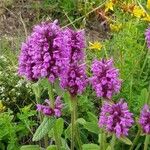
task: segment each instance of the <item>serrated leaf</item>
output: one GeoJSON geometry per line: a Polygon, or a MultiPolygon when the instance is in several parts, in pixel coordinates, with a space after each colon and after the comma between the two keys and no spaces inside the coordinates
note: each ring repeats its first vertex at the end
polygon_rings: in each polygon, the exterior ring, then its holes
{"type": "Polygon", "coordinates": [[[55,118],[51,118],[45,117],[43,121],[36,131],[34,135],[33,136],[33,141],[38,141],[44,137],[53,127],[55,123],[56,119],[55,118]]]}
{"type": "Polygon", "coordinates": [[[82,147],[83,150],[99,150],[99,146],[96,144],[91,144],[93,143],[89,144],[83,144],[82,147]]]}
{"type": "Polygon", "coordinates": [[[120,138],[119,139],[119,140],[128,145],[132,145],[132,142],[130,141],[131,140],[126,137],[122,137],[120,138]]]}
{"type": "Polygon", "coordinates": [[[55,125],[55,131],[56,131],[58,136],[61,137],[62,133],[63,133],[64,125],[64,120],[61,118],[60,118],[56,120],[55,125]]]}
{"type": "Polygon", "coordinates": [[[25,145],[21,147],[20,150],[41,150],[41,148],[37,145],[25,145]]]}

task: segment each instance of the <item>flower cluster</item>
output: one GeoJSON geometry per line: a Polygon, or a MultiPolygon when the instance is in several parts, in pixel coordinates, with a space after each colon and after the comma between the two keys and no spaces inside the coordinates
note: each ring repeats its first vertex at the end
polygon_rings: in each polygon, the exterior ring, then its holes
{"type": "Polygon", "coordinates": [[[140,124],[142,128],[144,133],[149,134],[150,134],[150,110],[148,105],[144,105],[143,109],[142,110],[140,115],[139,124],[140,124]]]}
{"type": "Polygon", "coordinates": [[[147,47],[150,48],[150,29],[149,27],[146,31],[145,35],[146,37],[145,38],[147,43],[147,47]]]}
{"type": "Polygon", "coordinates": [[[27,38],[26,42],[22,44],[20,57],[19,58],[19,73],[21,76],[25,76],[27,79],[35,81],[39,79],[40,78],[44,77],[49,78],[50,82],[54,82],[55,78],[57,78],[59,74],[60,70],[60,66],[62,66],[62,62],[63,62],[61,51],[58,46],[60,41],[56,39],[61,35],[60,27],[56,25],[57,21],[55,21],[52,23],[44,22],[39,25],[36,25],[33,30],[32,34],[27,38]]]}
{"type": "Polygon", "coordinates": [[[113,95],[114,94],[119,93],[121,86],[121,80],[119,78],[119,74],[118,69],[114,68],[112,59],[108,60],[101,59],[103,60],[101,61],[95,60],[92,65],[92,69],[91,69],[93,73],[93,77],[90,78],[90,81],[94,90],[96,91],[97,97],[102,97],[107,99],[111,99],[113,95]]]}
{"type": "Polygon", "coordinates": [[[42,112],[44,115],[49,116],[53,116],[60,117],[61,116],[61,112],[63,105],[61,101],[61,98],[58,96],[55,101],[54,106],[54,107],[53,109],[50,105],[50,102],[47,98],[45,101],[46,104],[45,105],[37,104],[37,111],[42,112]]]}
{"type": "Polygon", "coordinates": [[[107,131],[115,133],[118,138],[121,136],[125,136],[128,135],[128,131],[129,129],[132,125],[134,121],[133,120],[132,116],[133,114],[129,112],[128,108],[127,103],[123,102],[123,100],[122,100],[115,104],[112,104],[106,103],[102,106],[99,121],[99,127],[104,127],[107,131]]]}
{"type": "Polygon", "coordinates": [[[83,92],[86,86],[87,82],[86,69],[85,64],[83,64],[84,60],[84,55],[85,41],[84,36],[85,38],[84,32],[83,30],[79,31],[74,31],[70,29],[66,29],[63,31],[63,35],[64,35],[67,37],[63,39],[66,41],[64,41],[65,45],[62,49],[68,54],[67,64],[66,66],[61,73],[60,78],[60,83],[62,88],[68,90],[72,96],[74,96],[83,92]]]}
{"type": "Polygon", "coordinates": [[[79,66],[72,64],[70,64],[69,68],[65,70],[64,69],[64,73],[61,77],[61,87],[63,88],[67,88],[67,89],[73,97],[74,96],[78,94],[81,94],[84,90],[87,84],[87,77],[85,73],[85,65],[79,65],[81,66],[77,65],[79,66]]]}

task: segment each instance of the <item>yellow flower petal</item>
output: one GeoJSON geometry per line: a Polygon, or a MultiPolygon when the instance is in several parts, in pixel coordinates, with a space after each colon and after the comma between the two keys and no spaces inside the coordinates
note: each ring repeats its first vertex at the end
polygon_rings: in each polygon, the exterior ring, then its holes
{"type": "Polygon", "coordinates": [[[113,2],[111,0],[109,1],[105,4],[105,12],[106,12],[110,10],[114,11],[113,10],[113,2]]]}
{"type": "Polygon", "coordinates": [[[121,23],[117,24],[110,24],[110,27],[111,31],[116,32],[117,32],[121,29],[122,25],[121,23]]]}
{"type": "Polygon", "coordinates": [[[102,46],[102,44],[100,42],[96,41],[93,43],[89,42],[89,49],[94,49],[101,50],[102,46]]]}
{"type": "Polygon", "coordinates": [[[146,14],[145,13],[143,10],[143,8],[142,10],[139,6],[135,6],[133,10],[133,12],[132,12],[135,17],[140,18],[145,17],[146,14]]]}
{"type": "Polygon", "coordinates": [[[150,22],[150,15],[147,14],[146,17],[145,16],[142,20],[150,22]]]}
{"type": "Polygon", "coordinates": [[[147,0],[147,5],[146,6],[149,10],[150,8],[150,0],[147,0]]]}

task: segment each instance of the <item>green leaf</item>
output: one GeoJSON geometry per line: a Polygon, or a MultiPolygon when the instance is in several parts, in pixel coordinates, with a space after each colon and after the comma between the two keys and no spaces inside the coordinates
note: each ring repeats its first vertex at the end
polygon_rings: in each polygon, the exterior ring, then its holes
{"type": "Polygon", "coordinates": [[[65,131],[65,139],[67,139],[68,137],[68,140],[71,136],[71,122],[65,131]]]}
{"type": "Polygon", "coordinates": [[[44,137],[53,127],[55,123],[56,119],[55,118],[51,118],[45,117],[43,121],[36,131],[34,135],[33,136],[33,141],[38,141],[44,137]]]}
{"type": "Polygon", "coordinates": [[[84,124],[85,129],[86,129],[91,132],[98,134],[99,134],[99,129],[98,124],[95,124],[91,122],[86,122],[86,124],[84,124]]]}
{"type": "Polygon", "coordinates": [[[82,125],[84,125],[86,123],[85,119],[81,118],[79,118],[75,121],[78,123],[82,125]]]}
{"type": "Polygon", "coordinates": [[[109,145],[106,150],[111,150],[111,147],[109,145]]]}
{"type": "Polygon", "coordinates": [[[67,92],[65,92],[64,95],[64,100],[67,105],[68,103],[69,109],[71,112],[72,110],[72,106],[70,96],[71,95],[67,92]]]}
{"type": "Polygon", "coordinates": [[[59,96],[63,96],[64,94],[64,92],[60,87],[58,78],[54,83],[54,88],[56,91],[56,92],[59,96]]]}
{"type": "Polygon", "coordinates": [[[54,126],[56,133],[57,131],[57,136],[61,137],[62,133],[63,133],[64,125],[64,120],[62,118],[58,118],[60,119],[57,119],[55,123],[55,128],[54,126]]]}
{"type": "Polygon", "coordinates": [[[41,150],[41,148],[37,145],[25,145],[21,147],[20,150],[41,150]]]}
{"type": "Polygon", "coordinates": [[[86,144],[82,145],[82,149],[85,150],[99,150],[99,146],[96,144],[91,144],[93,143],[89,144],[86,144]]]}
{"type": "Polygon", "coordinates": [[[132,145],[132,142],[130,141],[131,140],[126,137],[122,137],[120,138],[119,139],[119,140],[128,145],[132,145]]]}
{"type": "Polygon", "coordinates": [[[88,116],[91,122],[95,123],[96,125],[98,123],[98,119],[97,116],[90,112],[88,112],[88,116]]]}
{"type": "Polygon", "coordinates": [[[52,145],[48,146],[46,150],[57,150],[57,146],[55,145],[52,145]]]}

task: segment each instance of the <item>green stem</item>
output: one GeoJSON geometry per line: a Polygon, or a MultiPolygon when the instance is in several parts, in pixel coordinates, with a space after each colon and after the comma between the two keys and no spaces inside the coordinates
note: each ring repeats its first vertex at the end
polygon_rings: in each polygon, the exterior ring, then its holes
{"type": "Polygon", "coordinates": [[[106,137],[105,133],[102,129],[101,131],[101,135],[100,142],[100,150],[105,150],[106,137]]]}
{"type": "Polygon", "coordinates": [[[60,150],[61,148],[61,140],[58,135],[56,130],[54,126],[53,132],[54,130],[54,135],[55,141],[57,148],[57,150],[60,150]]]}
{"type": "Polygon", "coordinates": [[[144,145],[144,150],[148,150],[148,146],[150,138],[150,136],[148,135],[146,135],[144,145]]]}
{"type": "MultiPolygon", "coordinates": [[[[35,95],[37,105],[39,102],[40,104],[41,95],[41,91],[39,86],[41,85],[37,84],[33,87],[33,91],[35,95]]],[[[48,139],[47,134],[44,138],[44,143],[45,147],[48,147],[48,139]]],[[[43,117],[41,113],[39,111],[38,115],[40,120],[40,123],[42,123],[43,117]]],[[[40,144],[42,145],[41,142],[40,144]]]]}
{"type": "MultiPolygon", "coordinates": [[[[50,103],[50,107],[53,108],[54,108],[54,94],[53,89],[54,85],[52,83],[50,87],[49,86],[48,92],[50,103]]],[[[54,133],[54,137],[56,146],[57,146],[57,150],[60,150],[61,148],[61,140],[58,136],[56,129],[55,131],[55,126],[53,129],[54,133]]]]}
{"type": "Polygon", "coordinates": [[[75,139],[76,133],[75,135],[76,131],[75,132],[76,127],[75,125],[76,123],[76,114],[77,100],[76,101],[75,97],[71,97],[72,108],[71,113],[71,150],[74,150],[75,144],[75,139]]]}
{"type": "Polygon", "coordinates": [[[135,146],[136,146],[141,133],[141,129],[139,127],[139,129],[134,140],[132,145],[129,150],[133,150],[135,146]]]}
{"type": "Polygon", "coordinates": [[[116,138],[115,134],[113,134],[111,141],[111,150],[115,150],[114,145],[115,147],[116,138]]]}

